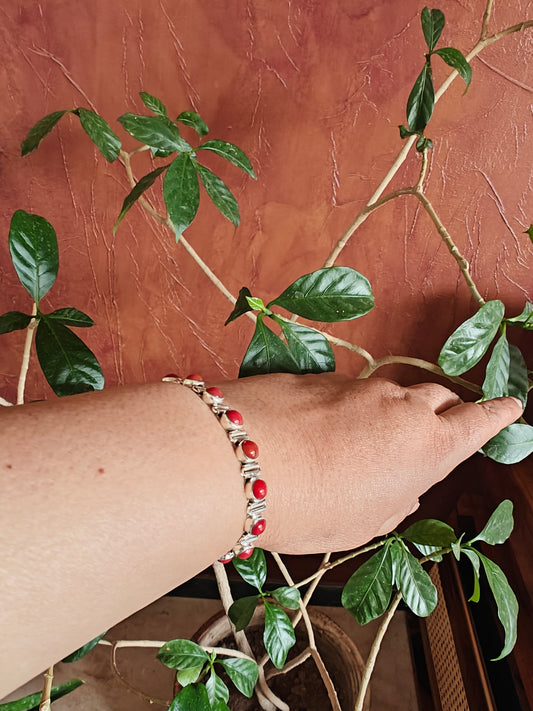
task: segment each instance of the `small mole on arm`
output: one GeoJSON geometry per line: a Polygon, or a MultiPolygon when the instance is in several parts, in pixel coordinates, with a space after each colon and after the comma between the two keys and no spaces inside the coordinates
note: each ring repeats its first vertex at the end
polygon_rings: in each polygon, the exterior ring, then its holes
{"type": "Polygon", "coordinates": [[[99,467],[101,468],[97,468],[99,469],[97,470],[99,474],[103,474],[105,471],[103,467],[99,467]]]}
{"type": "Polygon", "coordinates": [[[12,469],[12,464],[9,463],[5,465],[7,469],[12,469]]]}

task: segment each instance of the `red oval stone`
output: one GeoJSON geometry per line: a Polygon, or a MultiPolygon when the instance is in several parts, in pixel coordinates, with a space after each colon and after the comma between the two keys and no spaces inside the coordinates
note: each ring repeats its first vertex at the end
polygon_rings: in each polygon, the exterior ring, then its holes
{"type": "Polygon", "coordinates": [[[207,393],[214,397],[221,398],[223,397],[223,394],[221,390],[217,387],[210,387],[206,389],[207,393]]]}
{"type": "Polygon", "coordinates": [[[238,555],[237,557],[240,559],[246,559],[250,557],[253,553],[253,548],[248,548],[250,549],[245,550],[239,554],[238,555]]]}
{"type": "Polygon", "coordinates": [[[243,418],[241,414],[237,411],[235,410],[228,410],[226,413],[227,418],[235,425],[239,425],[239,426],[243,424],[243,418]]]}
{"type": "Polygon", "coordinates": [[[196,373],[195,373],[188,375],[186,379],[188,380],[192,380],[196,381],[203,382],[203,377],[200,375],[196,373]]]}
{"type": "Polygon", "coordinates": [[[248,440],[244,440],[241,445],[243,453],[250,459],[256,459],[258,456],[258,447],[254,441],[248,440]]]}
{"type": "Polygon", "coordinates": [[[266,521],[263,519],[259,519],[254,525],[251,530],[252,535],[259,535],[263,533],[266,527],[266,521]]]}
{"type": "Polygon", "coordinates": [[[252,493],[256,499],[261,499],[265,498],[267,491],[267,486],[264,480],[258,478],[254,483],[252,489],[252,493]]]}
{"type": "Polygon", "coordinates": [[[225,565],[229,563],[231,560],[231,558],[227,558],[227,559],[220,560],[218,561],[225,565]]]}

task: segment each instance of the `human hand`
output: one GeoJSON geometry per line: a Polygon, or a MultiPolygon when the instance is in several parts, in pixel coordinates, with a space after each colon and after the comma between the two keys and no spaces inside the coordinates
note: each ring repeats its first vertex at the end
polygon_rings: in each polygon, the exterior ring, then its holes
{"type": "Polygon", "coordinates": [[[459,463],[473,454],[489,439],[521,415],[521,404],[512,397],[477,403],[466,403],[445,387],[432,383],[403,387],[384,379],[355,380],[335,374],[299,376],[277,374],[244,379],[222,385],[228,401],[246,415],[248,434],[259,444],[261,465],[269,488],[266,532],[261,537],[261,546],[284,553],[299,554],[351,549],[392,530],[417,507],[419,496],[450,473],[459,463]]]}

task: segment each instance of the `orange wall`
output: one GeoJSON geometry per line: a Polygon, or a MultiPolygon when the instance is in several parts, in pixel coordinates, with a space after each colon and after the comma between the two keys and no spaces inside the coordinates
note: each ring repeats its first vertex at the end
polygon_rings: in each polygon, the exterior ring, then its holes
{"type": "MultiPolygon", "coordinates": [[[[241,205],[242,225],[235,231],[203,198],[199,218],[185,236],[235,295],[243,284],[266,300],[276,295],[295,278],[322,265],[331,248],[385,174],[401,146],[396,125],[405,121],[405,101],[423,60],[424,45],[418,18],[423,0],[246,1],[125,0],[84,3],[27,0],[5,6],[0,24],[1,70],[0,170],[1,176],[0,310],[30,309],[28,297],[18,284],[6,254],[10,214],[20,208],[43,215],[56,227],[60,246],[60,276],[47,301],[50,307],[75,306],[89,313],[98,324],[85,335],[102,363],[108,384],[153,380],[170,371],[198,370],[210,378],[235,377],[252,325],[247,319],[222,327],[231,308],[167,231],[134,207],[113,238],[112,226],[128,188],[122,167],[108,164],[96,153],[74,117],[67,117],[31,157],[19,158],[19,144],[32,124],[48,112],[80,105],[94,107],[124,136],[115,119],[125,111],[143,111],[138,92],[145,89],[163,99],[174,116],[186,108],[199,111],[211,128],[211,136],[236,142],[250,155],[259,178],[256,183],[214,158],[210,163],[232,188],[241,205]]],[[[484,297],[505,299],[509,314],[520,312],[526,297],[533,299],[532,246],[523,231],[533,221],[531,113],[533,30],[506,38],[474,60],[474,79],[466,97],[458,80],[440,103],[427,134],[435,139],[428,193],[468,260],[484,297]]],[[[472,313],[473,304],[447,251],[413,198],[402,198],[371,216],[338,261],[364,272],[374,286],[377,308],[365,318],[330,328],[337,336],[357,342],[376,356],[397,352],[434,360],[452,327],[472,313]]],[[[448,21],[442,41],[467,51],[478,37],[484,1],[440,1],[448,21]]],[[[0,355],[0,394],[13,398],[24,334],[2,335],[0,355]]],[[[527,0],[508,3],[497,0],[491,27],[496,30],[526,18],[527,0]]],[[[400,170],[393,188],[414,182],[419,158],[414,154],[400,170]]],[[[51,392],[33,369],[27,391],[31,398],[48,397],[51,392]]],[[[364,361],[344,351],[338,353],[340,370],[356,374],[364,361]]],[[[151,169],[144,155],[136,177],[151,169]]],[[[437,82],[447,75],[442,64],[436,71],[437,82]]],[[[125,135],[126,148],[135,144],[125,135]]]]}

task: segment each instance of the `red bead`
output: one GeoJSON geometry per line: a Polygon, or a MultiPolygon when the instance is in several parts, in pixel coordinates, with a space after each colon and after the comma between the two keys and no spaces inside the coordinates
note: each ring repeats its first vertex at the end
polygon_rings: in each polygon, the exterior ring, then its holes
{"type": "Polygon", "coordinates": [[[188,375],[186,379],[196,381],[203,382],[203,377],[200,375],[196,373],[195,373],[188,375]]]}
{"type": "Polygon", "coordinates": [[[259,535],[263,533],[266,527],[266,521],[263,519],[259,519],[254,525],[251,530],[252,535],[259,535]]]}
{"type": "Polygon", "coordinates": [[[206,389],[207,393],[214,397],[221,398],[223,397],[223,394],[221,390],[217,387],[210,387],[206,389]]]}
{"type": "Polygon", "coordinates": [[[256,459],[258,456],[258,447],[255,442],[250,440],[246,440],[241,443],[243,453],[250,459],[256,459]]]}
{"type": "Polygon", "coordinates": [[[231,558],[226,558],[228,559],[223,559],[218,561],[225,565],[229,563],[231,560],[231,558]]]}
{"type": "Polygon", "coordinates": [[[264,480],[258,478],[254,483],[252,487],[252,493],[256,499],[265,499],[267,491],[267,486],[264,480]]]}
{"type": "Polygon", "coordinates": [[[239,554],[238,555],[237,557],[240,559],[246,559],[250,557],[253,553],[253,548],[248,548],[250,549],[245,550],[239,554]]]}
{"type": "Polygon", "coordinates": [[[243,418],[241,414],[237,411],[235,410],[229,410],[225,413],[228,419],[231,423],[235,425],[240,426],[243,424],[243,418]]]}

